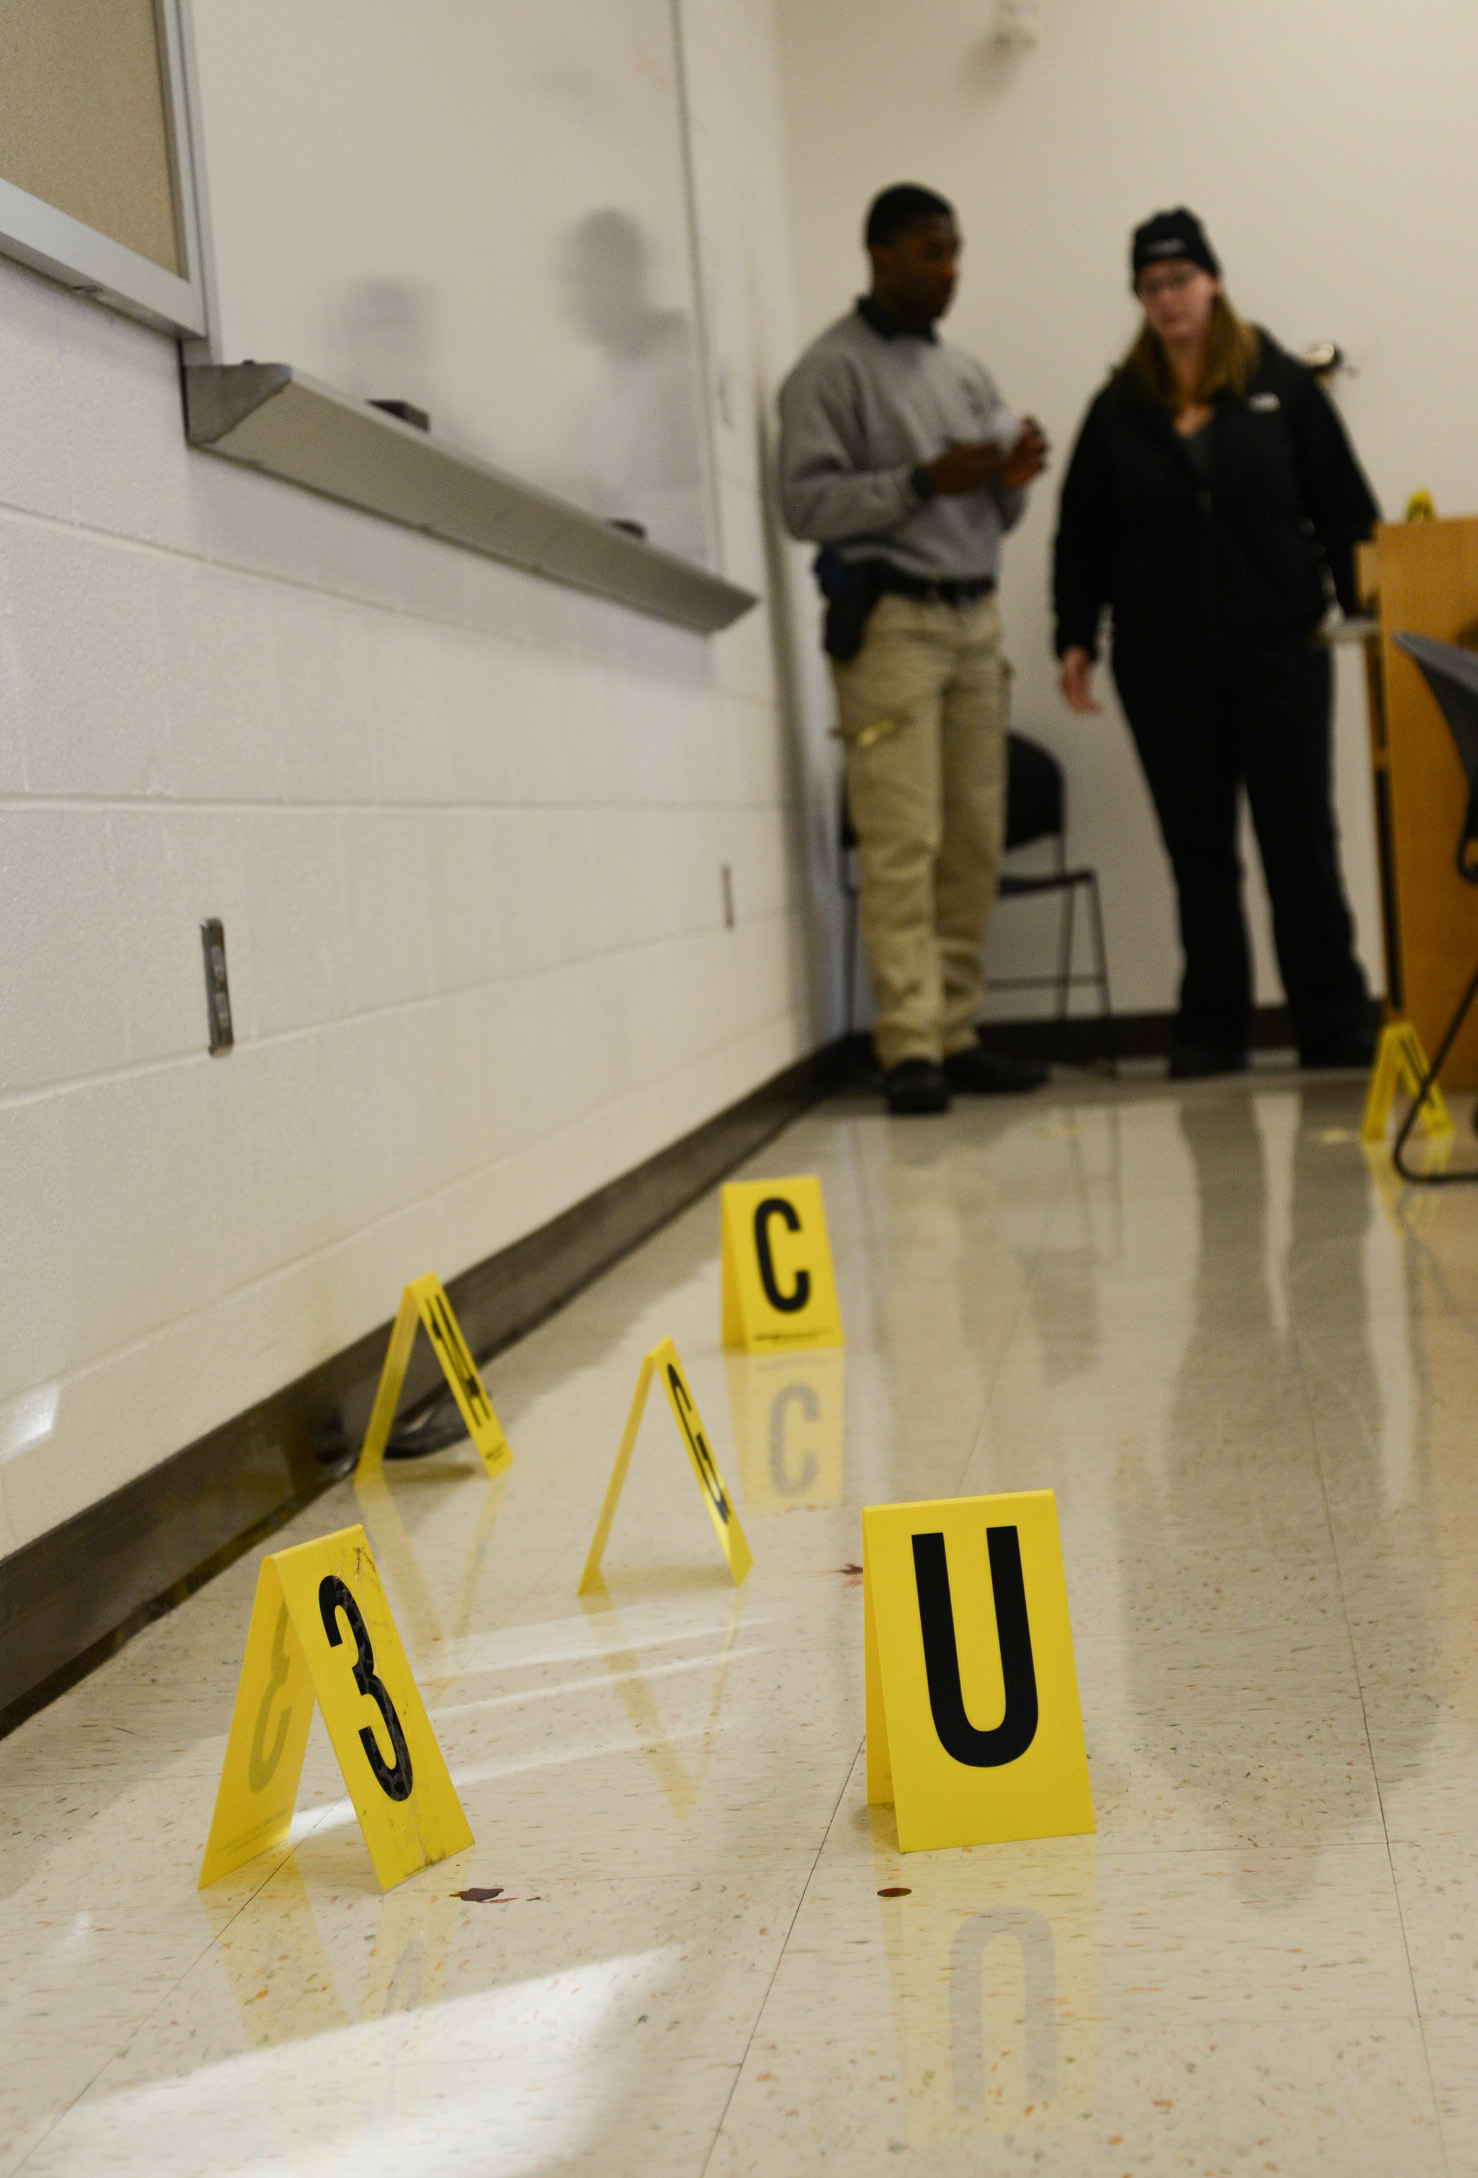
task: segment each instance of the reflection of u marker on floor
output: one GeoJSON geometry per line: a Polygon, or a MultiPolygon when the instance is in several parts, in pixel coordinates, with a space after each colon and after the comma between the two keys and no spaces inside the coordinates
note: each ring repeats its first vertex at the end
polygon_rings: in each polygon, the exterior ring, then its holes
{"type": "MultiPolygon", "coordinates": [[[[879,1899],[910,2138],[917,2141],[1070,2122],[1078,2125],[1095,2108],[1097,2047],[1095,1855],[1091,1839],[1064,1839],[1029,1854],[999,1849],[955,1862],[905,1863],[909,1892],[879,1899]]],[[[899,1864],[891,1851],[874,1849],[879,1886],[893,1884],[899,1864]]]]}
{"type": "Polygon", "coordinates": [[[837,1348],[774,1354],[725,1356],[734,1435],[738,1447],[746,1510],[759,1515],[834,1505],[840,1501],[843,1474],[844,1350],[837,1348]]]}
{"type": "Polygon", "coordinates": [[[716,1667],[708,1715],[697,1762],[691,1774],[683,1766],[606,1582],[599,1578],[580,1595],[581,1604],[597,1633],[605,1663],[615,1681],[643,1753],[647,1756],[679,1822],[689,1820],[717,1746],[719,1716],[726,1683],[729,1656],[737,1634],[744,1603],[742,1591],[735,1594],[716,1667]]]}
{"type": "Polygon", "coordinates": [[[1039,1913],[1016,1907],[970,1916],[958,1925],[951,1948],[950,1973],[952,2027],[951,2042],[955,2100],[960,2109],[981,2108],[985,2093],[984,2049],[986,2029],[983,1966],[988,1946],[1008,1938],[1019,1952],[1024,2003],[1024,2088],[1027,2101],[1033,2106],[1052,2100],[1058,2086],[1058,2033],[1055,1941],[1050,1923],[1039,1913]]]}

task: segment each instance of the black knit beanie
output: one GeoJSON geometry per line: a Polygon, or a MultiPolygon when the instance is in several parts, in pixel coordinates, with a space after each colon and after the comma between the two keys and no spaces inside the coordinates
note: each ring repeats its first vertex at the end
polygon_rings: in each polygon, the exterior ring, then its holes
{"type": "Polygon", "coordinates": [[[1220,278],[1221,266],[1196,215],[1184,206],[1169,211],[1159,212],[1134,230],[1131,251],[1131,286],[1136,288],[1142,271],[1157,263],[1175,260],[1189,261],[1213,277],[1220,278]]]}

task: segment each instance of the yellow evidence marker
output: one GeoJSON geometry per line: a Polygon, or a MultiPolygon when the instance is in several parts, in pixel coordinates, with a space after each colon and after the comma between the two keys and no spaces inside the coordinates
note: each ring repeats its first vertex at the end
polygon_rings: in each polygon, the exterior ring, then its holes
{"type": "Polygon", "coordinates": [[[601,1562],[642,1419],[654,1374],[659,1375],[735,1585],[741,1585],[752,1566],[752,1554],[710,1447],[672,1339],[666,1337],[644,1357],[620,1446],[577,1592],[587,1594],[599,1583],[601,1562]]]}
{"type": "Polygon", "coordinates": [[[725,1184],[721,1192],[722,1333],[724,1346],[758,1352],[803,1347],[834,1347],[844,1344],[820,1183],[814,1176],[779,1180],[725,1184]]]}
{"type": "Polygon", "coordinates": [[[904,1852],[1093,1832],[1094,1822],[1055,1498],[1046,1490],[865,1508],[863,1517],[867,1778],[868,1802],[895,1805],[900,1849],[904,1852]]]}
{"type": "MultiPolygon", "coordinates": [[[[1428,1061],[1414,1026],[1405,1019],[1389,1022],[1381,1032],[1369,1085],[1361,1133],[1365,1141],[1383,1141],[1397,1094],[1403,1092],[1415,1099],[1429,1073],[1428,1061]]],[[[1451,1117],[1439,1087],[1433,1082],[1423,1107],[1420,1120],[1428,1136],[1448,1135],[1453,1131],[1451,1117]]]]}
{"type": "Polygon", "coordinates": [[[357,1525],[267,1557],[261,1567],[238,1690],[200,1881],[201,1889],[285,1839],[289,1830],[316,1697],[382,1889],[473,1843],[471,1832],[408,1664],[362,1527],[357,1525]]]}
{"type": "Polygon", "coordinates": [[[512,1464],[513,1455],[440,1280],[430,1272],[404,1288],[355,1473],[359,1477],[381,1469],[414,1344],[418,1322],[424,1326],[471,1439],[490,1479],[495,1479],[512,1464]]]}

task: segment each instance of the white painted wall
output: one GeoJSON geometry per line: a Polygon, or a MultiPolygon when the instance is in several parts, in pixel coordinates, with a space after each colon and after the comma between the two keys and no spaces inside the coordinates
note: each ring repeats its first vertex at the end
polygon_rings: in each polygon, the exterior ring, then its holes
{"type": "MultiPolygon", "coordinates": [[[[520,1236],[734,1100],[821,1039],[810,917],[796,846],[827,801],[776,660],[791,561],[780,559],[780,600],[712,643],[572,594],[185,449],[174,346],[2,262],[0,269],[0,1351],[0,1555],[106,1493],[390,1316],[404,1281],[432,1265],[447,1276],[520,1236]],[[234,1054],[208,1059],[198,922],[224,917],[238,1040],[234,1054]],[[732,864],[739,925],[723,928],[719,869],[732,864]]],[[[757,422],[796,344],[771,0],[682,0],[692,92],[701,267],[715,326],[712,360],[725,565],[735,580],[770,590],[757,422]]]]}
{"type": "MultiPolygon", "coordinates": [[[[1238,304],[1295,350],[1316,337],[1339,340],[1359,370],[1338,384],[1338,400],[1387,513],[1398,516],[1414,487],[1431,487],[1443,513],[1478,506],[1478,434],[1471,395],[1478,344],[1478,287],[1462,237],[1474,194],[1478,8],[1439,0],[1039,0],[1040,44],[1013,54],[992,43],[992,0],[780,0],[802,321],[809,336],[840,312],[864,281],[858,234],[863,206],[879,187],[906,177],[938,186],[958,204],[967,240],[966,274],[947,332],[991,363],[1011,401],[1041,413],[1064,461],[1084,406],[1135,327],[1126,269],[1128,230],[1153,209],[1187,201],[1204,216],[1238,304]]],[[[1010,651],[1018,668],[1017,723],[1058,751],[1070,775],[1072,855],[1101,868],[1117,1003],[1132,1010],[1168,1007],[1178,973],[1168,876],[1122,719],[1076,721],[1055,696],[1046,593],[1056,491],[1049,480],[1008,549],[1004,603],[1010,651]]],[[[1347,875],[1372,982],[1383,983],[1358,661],[1342,657],[1337,759],[1347,875]]],[[[1003,974],[1042,965],[1048,933],[1008,906],[991,935],[989,960],[1003,974]]],[[[1278,995],[1265,928],[1259,930],[1260,996],[1278,995]]]]}

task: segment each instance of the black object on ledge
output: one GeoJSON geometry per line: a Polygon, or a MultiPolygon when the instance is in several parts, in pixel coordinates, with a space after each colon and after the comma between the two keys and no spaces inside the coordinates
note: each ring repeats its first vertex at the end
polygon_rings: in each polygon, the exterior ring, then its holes
{"type": "Polygon", "coordinates": [[[281,363],[244,363],[235,365],[186,364],[183,373],[187,439],[192,445],[539,575],[706,634],[726,628],[759,602],[754,594],[447,444],[376,405],[339,392],[281,363]]]}
{"type": "Polygon", "coordinates": [[[432,425],[429,412],[408,401],[397,398],[371,398],[369,405],[397,418],[401,421],[429,434],[432,425]]]}

